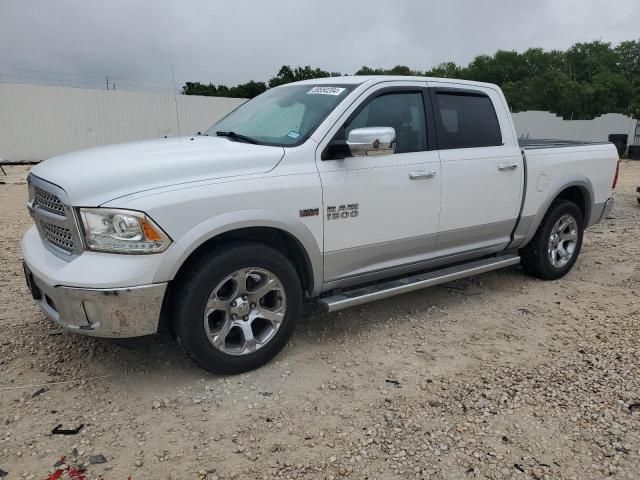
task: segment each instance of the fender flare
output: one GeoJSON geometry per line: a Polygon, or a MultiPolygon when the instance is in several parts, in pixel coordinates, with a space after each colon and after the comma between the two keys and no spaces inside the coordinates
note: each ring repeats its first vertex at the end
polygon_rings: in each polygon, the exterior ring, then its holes
{"type": "Polygon", "coordinates": [[[313,234],[306,225],[293,217],[269,210],[251,209],[222,214],[207,220],[197,225],[185,233],[176,243],[175,248],[168,248],[167,254],[155,276],[155,282],[165,282],[173,279],[182,265],[196,249],[208,241],[224,233],[240,229],[252,227],[268,227],[280,230],[288,234],[300,244],[309,261],[313,283],[311,295],[315,296],[320,293],[323,281],[322,272],[323,261],[321,251],[313,234]]]}
{"type": "Polygon", "coordinates": [[[585,196],[585,216],[584,220],[586,228],[592,224],[591,217],[593,209],[594,190],[591,181],[586,177],[563,179],[560,183],[561,187],[556,189],[553,195],[549,195],[535,216],[520,246],[525,247],[533,237],[548,210],[551,205],[564,190],[571,187],[579,187],[585,196]]]}

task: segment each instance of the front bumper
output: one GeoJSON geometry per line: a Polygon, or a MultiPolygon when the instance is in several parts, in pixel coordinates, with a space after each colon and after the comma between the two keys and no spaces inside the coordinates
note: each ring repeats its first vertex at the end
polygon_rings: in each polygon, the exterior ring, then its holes
{"type": "Polygon", "coordinates": [[[45,247],[36,229],[32,226],[22,240],[22,250],[27,281],[36,302],[45,314],[62,327],[76,333],[105,338],[127,338],[157,333],[164,298],[168,282],[154,278],[165,254],[141,255],[122,255],[85,252],[70,261],[62,260],[45,247]]]}
{"type": "Polygon", "coordinates": [[[66,330],[86,335],[108,338],[127,338],[148,335],[156,333],[167,284],[165,283],[122,288],[104,289],[89,289],[49,285],[33,274],[25,262],[25,275],[34,299],[44,313],[55,322],[66,330]]]}

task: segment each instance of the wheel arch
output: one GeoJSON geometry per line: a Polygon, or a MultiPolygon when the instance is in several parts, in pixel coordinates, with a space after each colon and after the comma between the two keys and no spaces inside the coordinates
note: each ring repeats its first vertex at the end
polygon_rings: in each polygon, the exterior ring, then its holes
{"type": "Polygon", "coordinates": [[[259,242],[277,249],[291,259],[299,274],[303,287],[309,296],[317,296],[322,286],[322,258],[318,244],[313,234],[306,225],[299,221],[277,213],[268,211],[243,211],[223,215],[210,219],[195,227],[182,236],[169,251],[156,276],[156,281],[170,281],[176,279],[199,256],[213,248],[218,248],[225,243],[242,240],[259,242]]]}
{"type": "Polygon", "coordinates": [[[593,187],[591,183],[587,178],[562,182],[562,186],[556,190],[554,194],[549,196],[534,218],[524,239],[519,248],[526,246],[533,237],[539,226],[552,204],[559,199],[565,199],[574,202],[582,212],[585,229],[593,223],[591,217],[593,209],[594,193],[593,187]]]}
{"type": "Polygon", "coordinates": [[[581,212],[586,226],[589,221],[591,212],[592,200],[592,195],[586,187],[577,184],[575,185],[568,186],[555,196],[551,203],[552,203],[560,199],[568,200],[577,205],[581,212]]]}

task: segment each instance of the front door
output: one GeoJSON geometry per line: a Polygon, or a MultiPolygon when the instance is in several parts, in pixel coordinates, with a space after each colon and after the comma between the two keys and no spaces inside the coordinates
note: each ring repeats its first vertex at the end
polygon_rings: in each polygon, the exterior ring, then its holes
{"type": "Polygon", "coordinates": [[[365,274],[422,261],[430,257],[435,247],[439,217],[441,173],[438,151],[429,149],[429,129],[431,122],[426,112],[429,101],[425,83],[403,82],[397,86],[374,87],[363,102],[351,108],[345,113],[327,145],[319,145],[317,163],[323,188],[325,261],[324,266],[325,282],[357,277],[365,274]],[[392,127],[396,130],[396,153],[380,156],[352,157],[344,146],[351,129],[364,127],[392,127]]]}

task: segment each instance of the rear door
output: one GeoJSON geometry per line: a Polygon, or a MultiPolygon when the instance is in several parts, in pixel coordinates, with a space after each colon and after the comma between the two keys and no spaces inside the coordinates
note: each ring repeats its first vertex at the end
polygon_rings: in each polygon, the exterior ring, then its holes
{"type": "Polygon", "coordinates": [[[500,250],[508,244],[519,214],[523,189],[524,169],[522,154],[513,134],[506,107],[501,96],[494,88],[442,85],[430,82],[430,93],[433,105],[442,172],[442,187],[441,210],[438,232],[437,247],[439,256],[473,251],[500,250]]]}
{"type": "Polygon", "coordinates": [[[322,184],[324,209],[325,281],[329,282],[387,270],[398,266],[419,262],[432,256],[435,248],[440,207],[440,162],[434,143],[435,133],[432,127],[433,116],[428,105],[428,93],[425,82],[386,82],[367,91],[363,100],[351,106],[319,146],[317,162],[322,184]],[[364,127],[393,127],[396,132],[397,147],[394,154],[364,157],[351,157],[345,146],[346,139],[351,129],[364,127]]]}

